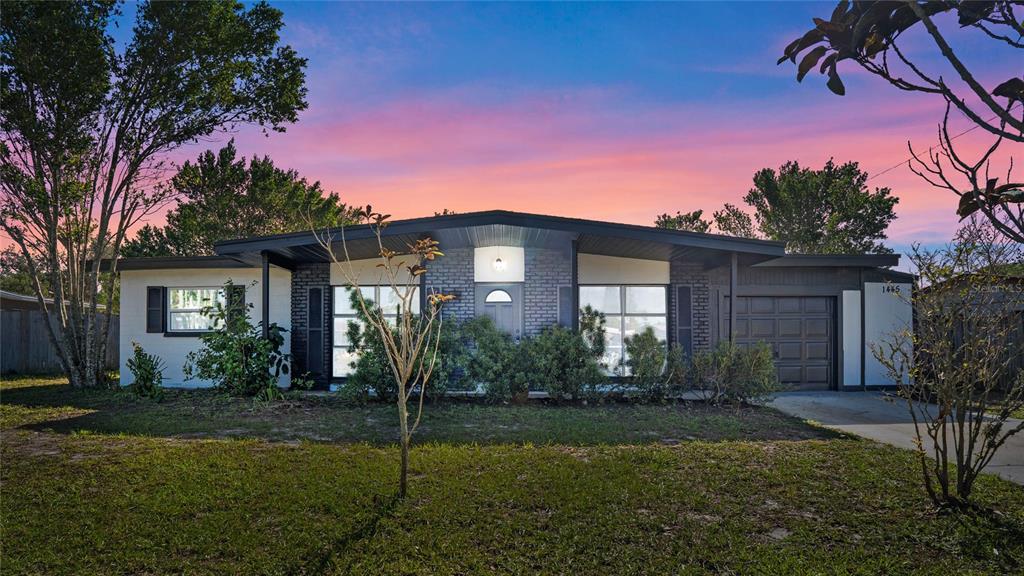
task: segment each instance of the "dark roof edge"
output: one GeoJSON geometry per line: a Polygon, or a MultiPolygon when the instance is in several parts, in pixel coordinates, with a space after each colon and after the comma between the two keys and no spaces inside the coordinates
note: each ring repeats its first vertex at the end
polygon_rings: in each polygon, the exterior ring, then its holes
{"type": "Polygon", "coordinates": [[[760,267],[853,267],[878,268],[895,266],[899,264],[900,258],[899,254],[840,254],[834,255],[820,254],[790,254],[753,265],[760,267]]]}
{"type": "MultiPolygon", "coordinates": [[[[254,268],[249,264],[238,260],[234,258],[222,256],[195,256],[191,257],[133,257],[119,259],[117,265],[118,271],[146,270],[177,269],[203,269],[226,268],[254,268]]],[[[101,271],[110,271],[112,262],[108,259],[101,261],[101,271]]]]}
{"type": "MultiPolygon", "coordinates": [[[[495,224],[525,227],[546,228],[573,231],[578,233],[636,238],[673,244],[761,254],[780,257],[784,250],[784,244],[780,242],[664,229],[648,226],[498,210],[426,217],[390,221],[385,231],[386,235],[421,232],[436,229],[445,229],[495,224]]],[[[277,249],[316,242],[312,232],[299,232],[216,242],[214,251],[223,255],[277,249]]],[[[357,225],[344,228],[346,239],[355,240],[372,236],[372,230],[369,225],[357,225]]],[[[340,229],[333,229],[329,232],[336,238],[340,238],[340,229]]]]}

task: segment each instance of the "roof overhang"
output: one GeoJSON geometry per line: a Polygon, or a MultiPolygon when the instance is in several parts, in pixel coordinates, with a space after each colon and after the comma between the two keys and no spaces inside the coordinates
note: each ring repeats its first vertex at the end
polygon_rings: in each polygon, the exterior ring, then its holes
{"type": "MultiPolygon", "coordinates": [[[[754,262],[784,256],[784,244],[777,242],[663,229],[654,227],[504,211],[499,210],[391,221],[382,231],[382,240],[387,248],[399,250],[418,239],[428,236],[440,241],[442,249],[458,246],[476,247],[502,245],[542,247],[566,245],[568,241],[576,241],[579,252],[661,260],[687,256],[707,260],[732,252],[744,254],[754,262]]],[[[214,248],[218,255],[255,263],[264,252],[292,262],[327,261],[326,251],[317,238],[329,239],[336,254],[344,243],[353,259],[375,257],[378,251],[374,228],[366,224],[319,232],[303,232],[218,242],[214,248]]]]}
{"type": "Polygon", "coordinates": [[[899,254],[852,254],[830,255],[800,254],[791,254],[756,264],[756,266],[763,267],[849,267],[874,268],[895,266],[899,264],[900,258],[899,254]]]}
{"type": "MultiPolygon", "coordinates": [[[[236,258],[220,256],[197,256],[193,257],[132,257],[119,259],[117,265],[117,271],[148,270],[175,269],[205,269],[228,268],[252,268],[252,264],[240,260],[236,258]]],[[[111,262],[108,258],[101,262],[101,271],[107,272],[111,271],[111,262]]]]}

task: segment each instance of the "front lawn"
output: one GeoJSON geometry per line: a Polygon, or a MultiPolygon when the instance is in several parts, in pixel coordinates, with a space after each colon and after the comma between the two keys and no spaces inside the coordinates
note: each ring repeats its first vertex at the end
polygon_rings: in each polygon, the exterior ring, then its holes
{"type": "Polygon", "coordinates": [[[1024,560],[1024,489],[987,475],[978,484],[979,499],[1003,512],[1003,519],[963,518],[928,512],[911,453],[870,442],[830,435],[767,410],[725,411],[675,407],[546,408],[455,405],[435,408],[422,443],[413,450],[410,498],[398,503],[391,497],[397,474],[397,449],[388,443],[385,422],[374,432],[360,432],[367,417],[394,419],[386,407],[344,409],[328,401],[299,402],[280,417],[248,410],[251,404],[199,395],[195,426],[188,426],[188,399],[178,395],[161,404],[132,401],[119,394],[75,392],[64,387],[22,381],[0,388],[0,537],[3,574],[245,574],[473,574],[477,573],[550,574],[889,574],[1018,573],[1024,560]],[[290,441],[303,433],[336,425],[343,428],[316,442],[290,441]],[[288,442],[216,437],[265,435],[288,442]],[[293,422],[286,432],[274,429],[281,421],[293,422]],[[182,439],[195,434],[215,439],[182,439]]]}

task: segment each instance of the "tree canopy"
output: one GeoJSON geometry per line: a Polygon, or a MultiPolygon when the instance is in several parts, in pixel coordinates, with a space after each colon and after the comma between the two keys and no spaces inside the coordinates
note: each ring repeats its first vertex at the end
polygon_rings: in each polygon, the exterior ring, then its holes
{"type": "Polygon", "coordinates": [[[165,227],[144,226],[134,239],[128,241],[123,252],[126,256],[184,256],[213,254],[213,246],[217,241],[254,236],[308,230],[311,222],[318,228],[342,224],[350,212],[335,194],[325,194],[319,182],[309,183],[295,171],[278,168],[269,157],[254,157],[248,162],[239,157],[233,140],[217,152],[205,151],[193,162],[186,162],[169,183],[179,204],[167,213],[167,222],[165,227]]]}
{"type": "Polygon", "coordinates": [[[655,226],[661,228],[704,233],[706,233],[710,230],[711,224],[702,218],[703,210],[697,210],[686,213],[676,212],[675,216],[665,213],[659,215],[656,219],[655,226]]]}
{"type": "Polygon", "coordinates": [[[746,205],[753,210],[753,216],[734,204],[726,203],[721,210],[715,211],[711,222],[702,219],[703,210],[658,216],[655,225],[664,228],[708,232],[713,228],[720,233],[737,237],[764,238],[785,242],[788,252],[833,254],[848,253],[891,253],[882,242],[886,237],[885,231],[895,216],[894,208],[898,201],[889,188],[877,188],[872,192],[866,185],[868,174],[860,170],[856,161],[837,165],[830,159],[820,171],[802,167],[795,161],[788,162],[776,170],[765,168],[753,175],[754,186],[743,198],[746,205]]]}
{"type": "Polygon", "coordinates": [[[279,39],[283,13],[261,1],[246,6],[233,0],[199,0],[188,2],[140,2],[129,39],[116,43],[110,32],[119,4],[112,0],[74,2],[6,2],[0,16],[0,225],[25,258],[38,297],[49,291],[55,300],[54,313],[45,312],[48,333],[73,386],[95,386],[102,378],[102,361],[109,322],[97,316],[102,276],[114,273],[127,230],[170,200],[169,188],[160,185],[168,153],[182,145],[241,124],[253,124],[279,132],[306,107],[305,61],[279,39]],[[111,272],[100,271],[104,259],[115,263],[111,272]]]}
{"type": "Polygon", "coordinates": [[[872,192],[866,186],[868,174],[860,170],[856,161],[838,165],[830,159],[821,170],[802,167],[795,161],[788,162],[776,170],[765,168],[755,174],[753,187],[744,198],[745,203],[753,208],[758,230],[767,238],[785,242],[788,251],[799,253],[891,253],[882,243],[886,230],[895,216],[894,208],[898,201],[889,188],[877,188],[872,192]]]}

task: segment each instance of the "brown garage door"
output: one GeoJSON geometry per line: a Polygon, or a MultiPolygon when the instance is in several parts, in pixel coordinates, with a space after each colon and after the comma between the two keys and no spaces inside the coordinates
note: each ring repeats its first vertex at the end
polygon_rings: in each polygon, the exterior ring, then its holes
{"type": "MultiPolygon", "coordinates": [[[[764,340],[772,347],[780,380],[790,389],[833,389],[834,357],[833,347],[834,333],[834,300],[829,297],[752,297],[737,297],[736,342],[741,346],[764,340]]],[[[723,334],[728,334],[728,298],[723,307],[725,313],[723,334]]]]}

